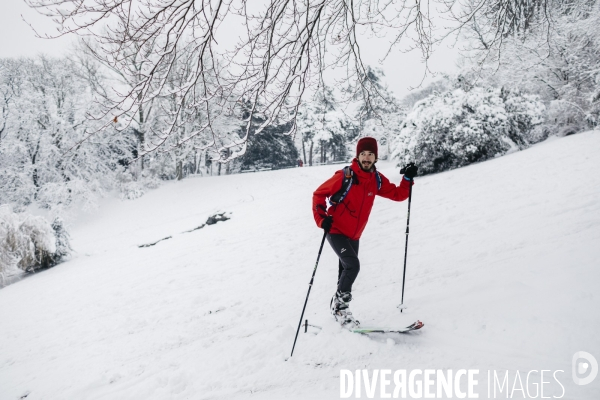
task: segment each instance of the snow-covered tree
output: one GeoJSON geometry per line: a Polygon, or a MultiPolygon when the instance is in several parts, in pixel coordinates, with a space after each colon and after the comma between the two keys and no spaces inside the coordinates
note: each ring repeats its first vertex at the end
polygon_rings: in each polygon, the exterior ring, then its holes
{"type": "Polygon", "coordinates": [[[359,130],[362,130],[366,121],[377,119],[381,120],[385,118],[385,115],[399,112],[401,109],[395,96],[393,95],[384,81],[385,75],[382,69],[378,68],[374,68],[367,66],[364,77],[361,79],[366,83],[362,86],[365,93],[363,96],[355,96],[354,100],[358,102],[355,119],[358,120],[359,130]]]}
{"type": "Polygon", "coordinates": [[[361,132],[361,136],[369,136],[375,138],[378,143],[378,159],[387,160],[391,154],[394,139],[399,135],[404,123],[406,116],[406,112],[402,110],[390,113],[384,114],[383,113],[382,118],[373,118],[364,122],[361,132]]]}
{"type": "Polygon", "coordinates": [[[258,134],[250,136],[246,153],[240,158],[242,169],[278,168],[295,166],[299,157],[299,154],[290,135],[283,134],[289,131],[289,126],[284,125],[278,126],[274,126],[270,126],[264,129],[258,134]]]}
{"type": "MultiPolygon", "coordinates": [[[[545,124],[546,134],[568,134],[598,126],[600,115],[600,74],[597,69],[600,62],[600,32],[597,27],[600,26],[600,1],[553,1],[543,2],[547,18],[529,18],[530,23],[502,38],[502,50],[490,52],[489,35],[483,33],[485,24],[483,19],[471,22],[468,35],[471,51],[466,53],[469,67],[473,70],[470,79],[489,84],[538,94],[547,106],[548,112],[545,124]]],[[[541,5],[532,1],[531,7],[537,7],[541,5]]]]}
{"type": "Polygon", "coordinates": [[[324,85],[321,89],[316,92],[311,100],[303,104],[298,114],[298,132],[301,136],[304,161],[309,165],[313,165],[315,155],[319,156],[317,162],[322,163],[329,161],[342,161],[347,159],[348,155],[347,145],[350,135],[355,129],[350,120],[340,107],[332,88],[324,85]]]}
{"type": "Polygon", "coordinates": [[[120,168],[118,164],[123,144],[121,135],[112,136],[113,131],[106,131],[90,140],[85,140],[95,128],[85,116],[94,105],[89,85],[74,73],[73,65],[67,60],[39,57],[35,59],[0,60],[0,79],[3,93],[9,93],[8,112],[4,114],[2,140],[0,144],[0,184],[3,189],[0,193],[0,204],[11,203],[18,208],[34,203],[51,210],[56,215],[75,202],[88,208],[94,206],[97,195],[111,188],[113,173],[120,168]]]}
{"type": "MultiPolygon", "coordinates": [[[[163,94],[156,98],[156,123],[151,129],[148,145],[159,147],[154,158],[164,160],[173,167],[170,173],[175,179],[181,179],[189,173],[198,173],[201,165],[215,161],[218,175],[223,167],[228,174],[233,164],[218,162],[229,158],[229,154],[240,149],[232,144],[240,138],[240,125],[245,125],[241,120],[245,111],[243,107],[218,93],[208,94],[208,84],[218,78],[213,74],[206,73],[203,80],[191,84],[188,91],[177,90],[183,83],[189,81],[196,61],[187,50],[175,56],[177,60],[174,64],[177,72],[170,75],[165,83],[163,94]],[[195,93],[202,93],[211,98],[208,102],[202,103],[204,107],[186,107],[187,102],[193,102],[195,93]],[[166,148],[160,148],[162,143],[166,143],[166,148]],[[171,135],[165,135],[164,131],[170,131],[171,135]]],[[[168,173],[164,169],[163,174],[168,173]]]]}
{"type": "Polygon", "coordinates": [[[128,173],[132,174],[132,180],[142,179],[145,166],[145,159],[143,155],[148,137],[148,133],[155,122],[155,98],[124,109],[118,109],[121,92],[131,90],[141,84],[144,78],[144,71],[149,63],[147,55],[153,51],[156,43],[150,42],[140,44],[136,43],[134,48],[127,51],[123,62],[117,67],[103,56],[103,46],[88,39],[79,42],[74,53],[71,57],[72,63],[78,76],[86,81],[92,90],[98,106],[91,120],[95,119],[99,116],[105,116],[93,126],[97,127],[102,126],[106,121],[113,122],[112,126],[118,128],[124,124],[117,115],[124,114],[129,122],[129,126],[123,130],[123,134],[131,137],[126,139],[132,144],[126,162],[128,167],[128,173]],[[135,165],[131,165],[134,159],[136,158],[135,165]]]}
{"type": "MultiPolygon", "coordinates": [[[[389,49],[418,49],[426,63],[439,40],[460,31],[472,21],[491,21],[481,33],[490,48],[502,47],[502,39],[514,32],[519,32],[537,22],[548,21],[547,6],[559,0],[461,1],[436,0],[432,2],[423,0],[396,2],[370,0],[355,2],[328,0],[309,2],[270,0],[263,2],[212,0],[182,1],[140,0],[89,1],[83,0],[26,0],[28,4],[53,19],[58,25],[59,34],[75,33],[93,38],[100,43],[99,54],[117,70],[124,69],[131,58],[147,60],[147,64],[140,70],[141,79],[138,84],[125,91],[113,109],[127,126],[131,121],[130,112],[164,94],[164,85],[177,70],[174,66],[178,55],[187,52],[192,62],[189,78],[177,86],[178,91],[191,95],[192,100],[180,95],[179,108],[204,108],[216,94],[234,101],[250,101],[250,113],[258,112],[268,119],[265,127],[282,118],[291,118],[291,130],[296,129],[295,119],[306,94],[323,79],[324,72],[330,69],[340,73],[338,84],[349,89],[351,98],[362,97],[368,105],[372,96],[377,96],[367,65],[363,60],[361,47],[368,36],[384,37],[389,49]],[[241,25],[238,44],[229,46],[218,38],[222,30],[241,25]],[[448,16],[455,24],[448,29],[435,30],[436,21],[448,16]],[[199,82],[207,82],[206,93],[189,89],[199,82]],[[152,46],[148,53],[146,45],[152,46]]],[[[243,155],[251,126],[247,124],[245,135],[227,146],[234,150],[227,158],[233,158],[243,155]]],[[[213,117],[204,125],[202,133],[211,133],[213,117]]],[[[176,134],[173,129],[160,133],[165,136],[176,134]]],[[[154,151],[159,147],[150,147],[147,151],[154,151]]],[[[164,140],[158,146],[167,146],[164,140]]]]}
{"type": "Polygon", "coordinates": [[[363,96],[356,97],[357,105],[354,115],[354,121],[357,129],[349,130],[348,135],[349,142],[356,143],[360,137],[369,136],[376,138],[379,144],[379,152],[378,157],[381,159],[387,159],[390,153],[391,139],[398,135],[404,118],[406,113],[404,109],[389,89],[384,80],[385,76],[382,70],[368,66],[366,70],[365,83],[361,89],[368,92],[363,96]]]}
{"type": "Polygon", "coordinates": [[[513,148],[522,148],[537,140],[539,135],[534,128],[542,123],[545,107],[538,97],[494,88],[487,89],[475,87],[468,91],[457,89],[439,94],[433,94],[416,104],[413,109],[407,116],[399,135],[395,140],[393,158],[402,164],[412,161],[418,163],[421,173],[431,173],[459,167],[501,155],[513,148]]]}

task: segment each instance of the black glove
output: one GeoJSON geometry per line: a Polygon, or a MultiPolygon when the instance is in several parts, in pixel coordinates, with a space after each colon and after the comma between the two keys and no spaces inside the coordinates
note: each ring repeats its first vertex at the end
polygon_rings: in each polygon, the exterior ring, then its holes
{"type": "Polygon", "coordinates": [[[331,216],[326,216],[321,223],[321,228],[325,230],[325,232],[329,232],[332,226],[333,222],[333,217],[331,216]]]}
{"type": "Polygon", "coordinates": [[[413,180],[413,178],[417,175],[418,169],[418,168],[415,164],[411,162],[401,169],[400,174],[404,174],[404,178],[408,180],[413,180]]]}

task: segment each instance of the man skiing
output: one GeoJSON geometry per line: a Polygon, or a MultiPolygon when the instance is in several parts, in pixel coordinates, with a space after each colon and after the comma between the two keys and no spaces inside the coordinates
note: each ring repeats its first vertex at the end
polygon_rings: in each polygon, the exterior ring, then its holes
{"type": "Polygon", "coordinates": [[[351,166],[337,172],[329,179],[317,188],[313,195],[312,209],[317,226],[327,231],[327,239],[339,259],[337,289],[330,303],[331,311],[337,321],[343,325],[352,328],[359,327],[359,321],[355,320],[349,309],[349,303],[352,299],[352,286],[360,270],[360,263],[358,258],[359,240],[368,220],[376,194],[395,201],[405,201],[409,196],[409,190],[417,173],[417,166],[410,164],[405,168],[404,176],[399,186],[394,185],[384,176],[376,170],[378,151],[377,141],[371,137],[363,137],[357,142],[356,156],[353,160],[351,166]],[[325,207],[328,197],[331,204],[330,208],[325,207]]]}

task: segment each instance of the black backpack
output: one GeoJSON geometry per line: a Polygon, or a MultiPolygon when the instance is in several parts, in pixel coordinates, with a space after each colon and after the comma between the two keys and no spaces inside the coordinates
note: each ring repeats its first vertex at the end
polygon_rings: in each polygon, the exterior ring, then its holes
{"type": "MultiPolygon", "coordinates": [[[[347,166],[342,169],[343,173],[343,180],[341,189],[329,198],[329,202],[333,205],[337,205],[343,201],[351,188],[352,184],[359,184],[358,179],[355,175],[350,166],[347,166]]],[[[379,191],[381,187],[381,177],[378,171],[375,169],[375,173],[377,181],[377,190],[379,191]]]]}

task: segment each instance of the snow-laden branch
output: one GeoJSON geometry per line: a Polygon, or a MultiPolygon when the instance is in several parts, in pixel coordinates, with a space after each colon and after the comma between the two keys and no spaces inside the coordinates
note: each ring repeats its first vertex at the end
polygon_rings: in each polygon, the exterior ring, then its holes
{"type": "Polygon", "coordinates": [[[278,121],[290,122],[290,135],[296,131],[295,119],[305,93],[323,85],[323,73],[329,69],[346,70],[346,75],[338,80],[350,99],[361,99],[368,109],[381,94],[368,72],[361,48],[366,32],[378,37],[391,37],[388,53],[396,48],[403,50],[419,49],[426,64],[434,48],[443,38],[477,22],[477,35],[487,49],[500,51],[505,36],[526,31],[533,25],[551,21],[550,5],[557,0],[366,0],[268,0],[261,4],[244,0],[26,0],[29,5],[56,22],[59,35],[75,33],[94,41],[92,54],[121,75],[128,84],[104,112],[93,117],[103,122],[102,129],[111,126],[115,118],[120,121],[120,130],[130,126],[140,112],[150,107],[158,97],[175,96],[179,102],[171,114],[171,119],[157,136],[161,140],[148,144],[142,155],[159,149],[175,134],[187,112],[202,112],[206,120],[193,135],[224,136],[215,129],[218,119],[240,104],[248,104],[245,131],[241,137],[214,149],[235,149],[219,159],[224,163],[243,154],[249,136],[278,121]],[[219,31],[241,27],[240,38],[236,46],[219,45],[217,38],[219,31]],[[455,22],[448,32],[435,31],[434,19],[439,13],[455,22]],[[263,116],[258,127],[253,126],[253,116],[258,113],[263,116]]]}

